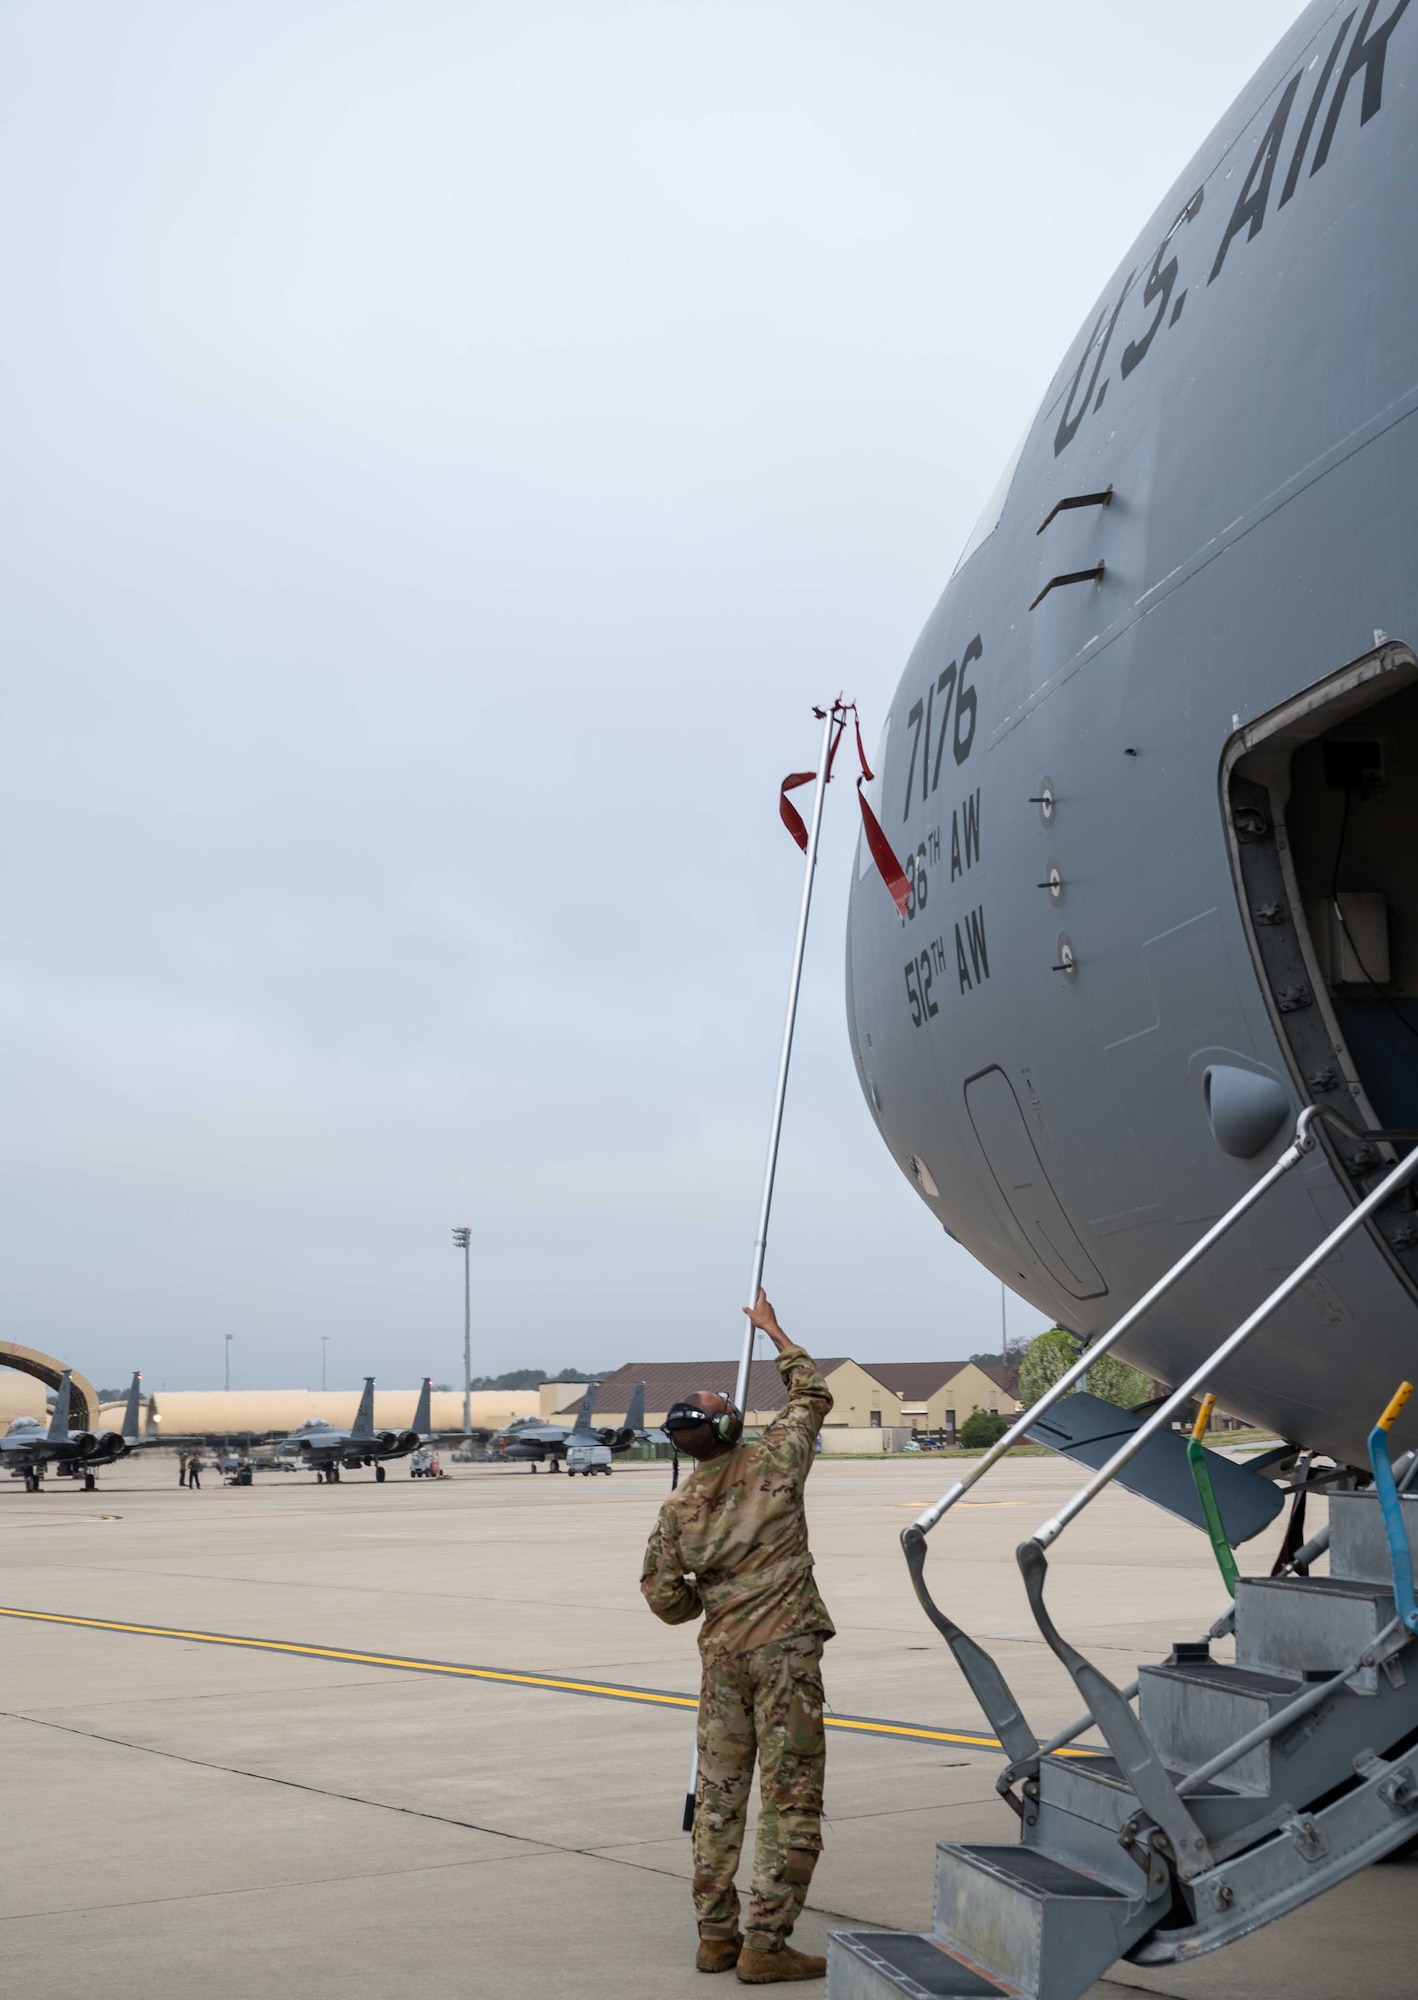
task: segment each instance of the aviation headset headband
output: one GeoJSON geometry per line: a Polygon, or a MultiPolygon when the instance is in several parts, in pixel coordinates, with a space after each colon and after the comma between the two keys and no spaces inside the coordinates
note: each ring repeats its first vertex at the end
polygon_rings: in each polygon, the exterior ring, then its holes
{"type": "Polygon", "coordinates": [[[694,1403],[682,1400],[674,1404],[665,1417],[663,1427],[670,1434],[677,1430],[708,1426],[722,1443],[731,1445],[738,1443],[743,1431],[743,1418],[741,1412],[730,1402],[725,1410],[711,1416],[694,1403]]]}

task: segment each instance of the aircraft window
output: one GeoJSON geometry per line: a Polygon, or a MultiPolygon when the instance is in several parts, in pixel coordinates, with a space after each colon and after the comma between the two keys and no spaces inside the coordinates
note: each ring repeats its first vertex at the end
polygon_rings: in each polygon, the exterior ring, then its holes
{"type": "Polygon", "coordinates": [[[983,510],[952,572],[952,578],[958,574],[996,527],[1004,509],[1024,448],[1033,425],[1032,421],[1021,436],[983,510]]]}

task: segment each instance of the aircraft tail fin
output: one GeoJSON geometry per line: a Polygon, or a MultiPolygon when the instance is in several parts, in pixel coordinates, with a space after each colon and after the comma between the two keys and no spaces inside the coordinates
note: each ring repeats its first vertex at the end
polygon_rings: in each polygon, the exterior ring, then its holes
{"type": "Polygon", "coordinates": [[[71,1370],[64,1369],[58,1388],[48,1434],[51,1440],[67,1440],[70,1433],[71,1370]]]}
{"type": "Polygon", "coordinates": [[[584,1437],[590,1434],[591,1428],[590,1419],[597,1400],[598,1385],[593,1381],[587,1388],[571,1436],[576,1437],[584,1437]]]}
{"type": "Polygon", "coordinates": [[[644,1429],[645,1401],[645,1382],[641,1380],[636,1382],[625,1422],[625,1428],[632,1433],[637,1433],[644,1429]]]}
{"type": "Polygon", "coordinates": [[[364,1387],[351,1435],[362,1437],[373,1437],[373,1422],[375,1377],[366,1377],[364,1387]]]}
{"type": "Polygon", "coordinates": [[[141,1387],[141,1371],[134,1371],[127,1400],[121,1434],[125,1443],[133,1443],[139,1439],[140,1431],[141,1387]]]}
{"type": "Polygon", "coordinates": [[[422,1437],[431,1433],[431,1378],[425,1377],[423,1381],[412,1424],[413,1431],[422,1437]]]}

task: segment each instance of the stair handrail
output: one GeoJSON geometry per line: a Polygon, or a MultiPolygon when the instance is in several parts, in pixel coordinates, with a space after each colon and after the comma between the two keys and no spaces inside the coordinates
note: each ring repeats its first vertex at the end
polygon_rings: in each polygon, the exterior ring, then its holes
{"type": "MultiPolygon", "coordinates": [[[[1291,1701],[1177,1782],[1180,1797],[1198,1790],[1251,1751],[1283,1732],[1307,1713],[1319,1707],[1360,1670],[1378,1666],[1409,1643],[1411,1635],[1401,1615],[1395,1614],[1348,1664],[1321,1681],[1310,1684],[1291,1701]]],[[[1303,1568],[1330,1546],[1330,1527],[1328,1523],[1298,1552],[1287,1573],[1303,1575],[1303,1568]]],[[[1391,1469],[1397,1495],[1404,1496],[1418,1473],[1418,1450],[1409,1450],[1391,1469]]]]}
{"type": "MultiPolygon", "coordinates": [[[[1011,1761],[997,1784],[1001,1794],[1015,1804],[1012,1787],[1020,1774],[1037,1769],[1042,1750],[1001,1670],[987,1650],[974,1641],[936,1603],[925,1580],[926,1537],[956,1502],[989,1471],[1047,1410],[1069,1393],[1101,1355],[1109,1351],[1187,1273],[1238,1220],[1317,1145],[1312,1128],[1320,1111],[1308,1106],[1300,1114],[1290,1144],[1266,1172],[1211,1226],[1109,1331],[1094,1342],[937,1502],[904,1530],[901,1539],[912,1586],[927,1617],[940,1632],[1011,1761]]],[[[1081,1733],[1088,1723],[1080,1722],[1069,1735],[1081,1733]]]]}
{"type": "MultiPolygon", "coordinates": [[[[1030,1539],[1042,1549],[1051,1547],[1071,1521],[1077,1518],[1152,1438],[1165,1428],[1223,1363],[1229,1360],[1297,1289],[1310,1278],[1323,1262],[1418,1172],[1418,1151],[1416,1147],[1372,1189],[1326,1237],[1208,1357],[1158,1406],[1114,1454],[1030,1539]]],[[[1371,1138],[1390,1136],[1370,1133],[1371,1138]]]]}
{"type": "MultiPolygon", "coordinates": [[[[1111,1350],[1215,1245],[1275,1185],[1317,1146],[1314,1125],[1323,1118],[1360,1136],[1347,1119],[1325,1107],[1311,1105],[1301,1110],[1290,1142],[1269,1169],[1169,1268],[1108,1332],[1098,1338],[1077,1359],[936,1502],[902,1532],[901,1540],[913,1588],[928,1618],[942,1634],[1011,1760],[997,1786],[1013,1804],[1012,1785],[1048,1751],[1071,1741],[1097,1719],[1090,1700],[1088,1714],[1041,1748],[992,1655],[960,1629],[936,1604],[925,1581],[926,1538],[948,1511],[1018,1442],[1025,1438],[1038,1419],[1070,1392],[1101,1356],[1111,1350]]],[[[1376,1191],[1377,1198],[1353,1213],[1341,1230],[1345,1235],[1387,1197],[1388,1181],[1376,1191]]],[[[1141,1738],[1140,1726],[1127,1708],[1136,1684],[1121,1695],[1122,1721],[1130,1737],[1141,1738]]],[[[1037,1621],[1044,1617],[1041,1573],[1029,1595],[1037,1621]]],[[[1161,1427],[1160,1411],[1133,1438],[1134,1448],[1161,1427]]],[[[1415,1139],[1418,1132],[1369,1133],[1364,1138],[1415,1139]]],[[[1095,1685],[1102,1679],[1078,1654],[1073,1657],[1095,1685]]],[[[1108,1683],[1098,1690],[1111,1708],[1119,1693],[1108,1683]]],[[[1110,1462],[1115,1472],[1134,1454],[1130,1451],[1110,1462]]],[[[1186,1814],[1167,1781],[1166,1790],[1180,1815],[1186,1814]]],[[[1172,1820],[1175,1832],[1196,1832],[1172,1820]]],[[[1197,1838],[1190,1844],[1204,1852],[1204,1842],[1197,1838]]],[[[1320,1248],[1325,1256],[1337,1235],[1320,1248]]],[[[1134,1744],[1134,1751],[1141,1754],[1145,1738],[1134,1744]]],[[[1041,1545],[1037,1558],[1046,1570],[1041,1545]]],[[[1416,1151],[1409,1168],[1418,1165],[1416,1151]]]]}
{"type": "MultiPolygon", "coordinates": [[[[1045,1603],[1049,1548],[1150,1439],[1163,1429],[1222,1363],[1228,1360],[1331,1254],[1418,1173],[1418,1147],[1399,1162],[1191,1375],[1144,1421],[1107,1463],[1017,1550],[1017,1559],[1035,1621],[1046,1643],[1070,1673],[1144,1811],[1166,1841],[1183,1881],[1210,1866],[1210,1849],[1183,1800],[1216,1771],[1236,1761],[1254,1741],[1264,1740],[1282,1725],[1274,1716],[1180,1781],[1173,1782],[1141,1724],[1113,1684],[1057,1630],[1045,1603]]],[[[1332,1680],[1296,1698],[1282,1713],[1288,1722],[1317,1704],[1333,1686],[1332,1680]]]]}
{"type": "Polygon", "coordinates": [[[1109,1331],[1090,1344],[1078,1358],[944,1494],[903,1532],[903,1541],[914,1529],[928,1535],[945,1515],[1017,1442],[1021,1442],[1039,1418],[1070,1392],[1100,1357],[1110,1351],[1209,1251],[1265,1194],[1317,1145],[1312,1128],[1319,1117],[1327,1115],[1321,1107],[1307,1106],[1300,1114],[1289,1145],[1266,1172],[1158,1279],[1109,1331]]]}

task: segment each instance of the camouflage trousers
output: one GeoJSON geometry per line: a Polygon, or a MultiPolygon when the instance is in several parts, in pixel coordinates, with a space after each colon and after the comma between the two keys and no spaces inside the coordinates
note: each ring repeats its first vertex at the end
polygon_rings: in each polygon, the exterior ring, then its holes
{"type": "Polygon", "coordinates": [[[825,1762],[820,1638],[807,1633],[736,1655],[717,1653],[704,1661],[698,1725],[699,1762],[693,1837],[693,1897],[701,1937],[731,1938],[739,1928],[739,1897],[735,1884],[755,1759],[759,1766],[760,1810],[746,1936],[750,1948],[774,1950],[787,1938],[802,1907],[822,1843],[820,1825],[825,1762]]]}

